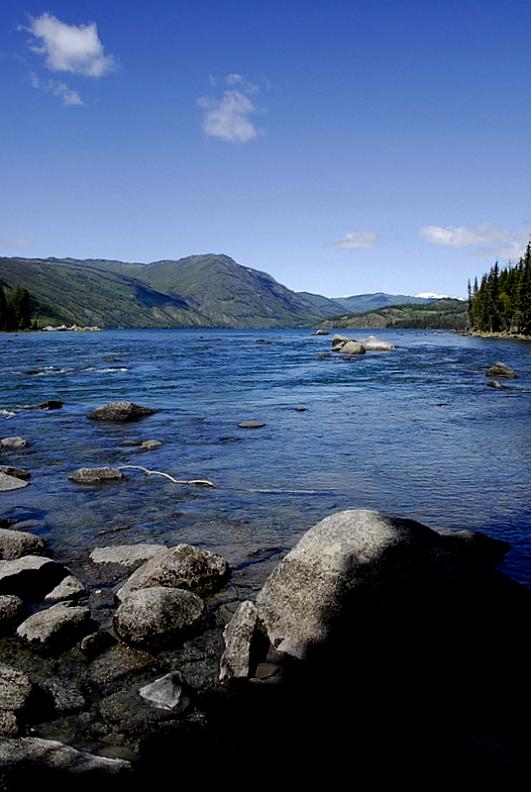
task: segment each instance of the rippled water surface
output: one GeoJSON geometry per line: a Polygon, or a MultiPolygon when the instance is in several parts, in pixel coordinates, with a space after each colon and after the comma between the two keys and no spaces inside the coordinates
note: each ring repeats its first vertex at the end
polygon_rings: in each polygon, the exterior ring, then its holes
{"type": "Polygon", "coordinates": [[[150,540],[189,541],[223,552],[235,566],[288,548],[315,521],[339,509],[365,507],[414,518],[434,527],[450,529],[473,528],[507,539],[514,545],[505,570],[531,587],[530,484],[531,456],[531,344],[519,342],[486,340],[422,331],[383,331],[379,334],[399,345],[394,353],[372,353],[346,362],[339,357],[320,361],[319,354],[330,349],[331,337],[314,337],[309,330],[262,331],[202,330],[123,331],[85,333],[0,335],[0,436],[23,435],[32,445],[24,451],[4,453],[2,462],[30,469],[32,485],[14,493],[0,493],[0,517],[39,520],[55,554],[63,559],[81,558],[94,544],[150,540]],[[130,472],[126,480],[92,489],[70,484],[68,474],[78,466],[136,464],[184,478],[209,478],[218,484],[216,491],[179,487],[163,479],[130,472]],[[158,408],[157,414],[132,424],[94,423],[85,417],[92,408],[119,398],[158,408]],[[485,367],[499,360],[509,363],[521,376],[501,391],[486,387],[485,367]],[[159,439],[163,447],[147,453],[117,444],[127,439],[159,439]],[[19,408],[49,399],[64,400],[64,409],[47,412],[19,408]],[[267,426],[254,430],[239,429],[239,420],[262,419],[267,426]]]}

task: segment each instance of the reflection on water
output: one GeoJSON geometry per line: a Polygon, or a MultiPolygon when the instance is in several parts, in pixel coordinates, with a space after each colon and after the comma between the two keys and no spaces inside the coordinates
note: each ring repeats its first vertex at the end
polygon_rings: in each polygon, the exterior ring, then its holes
{"type": "Polygon", "coordinates": [[[63,558],[80,557],[109,530],[125,541],[191,541],[225,553],[232,562],[270,548],[288,548],[308,526],[337,509],[364,507],[415,518],[435,527],[478,529],[510,540],[514,547],[505,567],[513,576],[531,586],[531,555],[529,486],[531,461],[531,345],[522,343],[476,339],[418,331],[380,332],[399,346],[394,353],[372,353],[350,361],[318,359],[321,352],[330,350],[331,337],[314,337],[310,331],[148,330],[103,332],[96,334],[32,334],[0,335],[0,437],[21,434],[32,443],[26,451],[5,453],[2,462],[27,467],[32,473],[32,485],[21,491],[0,494],[0,516],[39,520],[55,554],[63,558]],[[66,477],[75,467],[106,464],[137,464],[167,472],[181,479],[211,479],[220,486],[215,490],[191,489],[129,471],[126,481],[88,490],[70,483],[66,477]],[[109,400],[127,399],[160,409],[158,413],[135,424],[96,424],[85,419],[89,410],[109,400]],[[500,391],[486,387],[485,368],[499,359],[509,364],[521,375],[500,391]],[[144,453],[119,441],[138,438],[163,440],[162,448],[144,453]],[[25,405],[58,398],[66,404],[60,411],[20,410],[25,405]],[[263,420],[267,426],[254,430],[239,429],[238,421],[263,420]],[[257,345],[259,337],[273,343],[257,345]]]}

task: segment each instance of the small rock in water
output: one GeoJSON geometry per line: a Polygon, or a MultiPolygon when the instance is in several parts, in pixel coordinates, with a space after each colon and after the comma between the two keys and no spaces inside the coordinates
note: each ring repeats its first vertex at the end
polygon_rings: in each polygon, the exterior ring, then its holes
{"type": "Polygon", "coordinates": [[[29,446],[29,441],[19,436],[13,436],[0,439],[0,449],[11,450],[18,450],[23,449],[29,446]]]}
{"type": "Polygon", "coordinates": [[[264,427],[266,424],[263,422],[255,420],[250,420],[246,421],[238,422],[238,427],[246,429],[255,429],[264,427]]]}
{"type": "Polygon", "coordinates": [[[158,544],[137,544],[135,545],[122,545],[108,546],[96,548],[90,553],[89,560],[96,564],[116,564],[122,566],[128,570],[133,570],[148,560],[167,549],[164,545],[158,544]]]}
{"type": "Polygon", "coordinates": [[[81,582],[72,575],[68,575],[50,592],[45,597],[45,601],[54,602],[58,602],[66,600],[73,600],[77,599],[85,593],[85,588],[81,582]]]}
{"type": "Polygon", "coordinates": [[[307,408],[303,405],[299,405],[295,407],[294,406],[294,411],[301,412],[303,412],[307,410],[307,408]]]}
{"type": "Polygon", "coordinates": [[[33,614],[18,627],[17,634],[30,648],[39,650],[48,651],[65,648],[73,645],[80,636],[87,632],[90,620],[90,612],[88,608],[80,607],[69,607],[63,604],[59,604],[33,614]]]}
{"type": "Polygon", "coordinates": [[[139,690],[140,696],[146,701],[163,710],[170,711],[182,710],[187,702],[183,694],[182,677],[178,671],[172,671],[160,678],[146,685],[139,690]]]}
{"type": "Polygon", "coordinates": [[[496,389],[504,389],[507,387],[504,385],[496,380],[491,380],[487,382],[487,386],[496,389]]]}
{"type": "Polygon", "coordinates": [[[113,481],[120,480],[124,478],[122,471],[114,467],[98,467],[94,468],[80,468],[73,472],[69,477],[70,480],[76,483],[89,485],[102,483],[108,481],[113,481]]]}
{"type": "Polygon", "coordinates": [[[8,475],[4,472],[0,472],[0,492],[7,492],[24,488],[28,486],[28,482],[16,477],[8,475]]]}
{"type": "Polygon", "coordinates": [[[261,339],[257,339],[256,342],[256,344],[265,345],[271,345],[272,343],[272,341],[271,340],[261,339]]]}
{"type": "Polygon", "coordinates": [[[328,360],[333,359],[332,353],[324,352],[319,354],[319,360],[328,360]]]}
{"type": "Polygon", "coordinates": [[[178,638],[184,632],[197,623],[205,610],[201,599],[189,591],[158,586],[131,592],[127,595],[113,617],[113,626],[116,633],[126,643],[142,645],[165,642],[170,639],[178,638]]]}
{"type": "Polygon", "coordinates": [[[161,441],[153,439],[154,440],[146,440],[141,443],[138,450],[145,451],[151,451],[156,449],[162,446],[163,444],[161,441]]]}
{"type": "Polygon", "coordinates": [[[156,413],[155,409],[135,404],[131,402],[121,401],[109,403],[97,408],[88,414],[88,418],[92,420],[111,421],[132,421],[151,414],[156,413]]]}
{"type": "Polygon", "coordinates": [[[27,470],[19,468],[4,465],[0,465],[0,472],[8,476],[16,478],[27,481],[31,478],[31,474],[27,470]]]}
{"type": "Polygon", "coordinates": [[[26,532],[9,529],[0,529],[0,560],[13,560],[28,555],[44,555],[45,549],[44,541],[39,537],[26,532]]]}
{"type": "Polygon", "coordinates": [[[496,378],[500,377],[513,379],[518,378],[518,374],[509,366],[502,362],[498,362],[494,364],[494,365],[487,369],[486,376],[496,378]]]}
{"type": "Polygon", "coordinates": [[[25,409],[35,409],[50,410],[61,409],[64,405],[63,401],[57,400],[49,400],[44,402],[36,404],[26,406],[25,409]]]}
{"type": "Polygon", "coordinates": [[[330,334],[329,330],[323,328],[319,328],[315,331],[314,335],[319,336],[326,336],[330,334]]]}

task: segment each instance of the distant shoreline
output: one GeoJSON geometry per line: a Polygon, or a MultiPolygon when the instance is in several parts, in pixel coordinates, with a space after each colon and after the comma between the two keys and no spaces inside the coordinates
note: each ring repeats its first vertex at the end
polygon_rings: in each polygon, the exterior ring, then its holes
{"type": "Polygon", "coordinates": [[[467,330],[469,331],[456,331],[458,335],[466,336],[470,336],[488,339],[488,338],[495,339],[531,341],[531,336],[515,333],[499,332],[477,331],[467,330]]]}

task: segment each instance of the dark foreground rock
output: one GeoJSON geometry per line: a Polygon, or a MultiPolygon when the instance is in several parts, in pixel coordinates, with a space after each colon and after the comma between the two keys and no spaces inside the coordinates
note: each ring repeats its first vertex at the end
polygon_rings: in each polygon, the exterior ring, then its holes
{"type": "Polygon", "coordinates": [[[20,598],[14,595],[2,594],[0,597],[0,632],[4,632],[14,624],[21,620],[24,612],[24,603],[20,598]]]}
{"type": "Polygon", "coordinates": [[[154,414],[156,410],[151,408],[124,401],[118,401],[109,403],[95,409],[87,417],[92,420],[121,422],[134,421],[146,416],[154,414]]]}
{"type": "Polygon", "coordinates": [[[0,560],[11,560],[19,558],[25,555],[44,555],[45,549],[44,541],[39,537],[27,532],[0,528],[0,560]]]}
{"type": "Polygon", "coordinates": [[[124,642],[136,645],[160,644],[180,637],[196,624],[203,614],[204,606],[200,598],[188,591],[158,586],[131,592],[124,598],[113,619],[113,625],[116,633],[124,642]]]}
{"type": "Polygon", "coordinates": [[[105,757],[77,750],[60,742],[32,737],[0,740],[0,769],[5,779],[13,784],[10,788],[15,789],[14,782],[32,778],[40,780],[40,784],[57,776],[64,778],[65,774],[72,774],[72,784],[74,779],[89,774],[95,780],[99,778],[127,776],[131,770],[131,764],[124,760],[105,757]]]}
{"type": "Polygon", "coordinates": [[[509,366],[502,362],[498,362],[486,370],[486,376],[494,378],[506,378],[513,379],[518,378],[518,374],[509,366]]]}
{"type": "Polygon", "coordinates": [[[17,559],[6,561],[0,561],[0,594],[15,594],[24,598],[38,599],[48,593],[68,574],[68,570],[62,565],[49,558],[33,555],[28,555],[17,559]]]}
{"type": "Polygon", "coordinates": [[[200,596],[206,596],[218,590],[224,583],[228,575],[229,567],[223,556],[186,544],[182,544],[171,548],[163,550],[155,555],[136,570],[119,590],[116,595],[119,600],[123,600],[129,593],[136,590],[158,586],[187,589],[200,596]]]}

